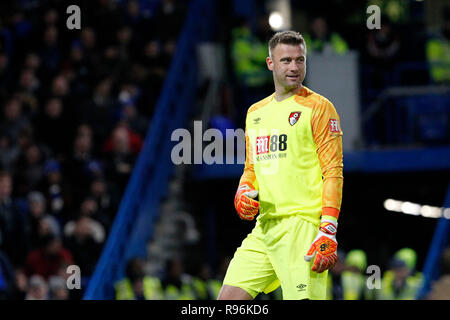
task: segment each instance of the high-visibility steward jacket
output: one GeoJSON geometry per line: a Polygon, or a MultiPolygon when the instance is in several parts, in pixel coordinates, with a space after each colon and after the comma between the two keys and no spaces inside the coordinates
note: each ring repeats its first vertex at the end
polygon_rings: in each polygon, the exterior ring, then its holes
{"type": "Polygon", "coordinates": [[[215,300],[217,299],[219,292],[221,288],[222,284],[220,281],[214,279],[210,279],[206,281],[203,280],[199,278],[194,278],[193,281],[193,285],[196,295],[197,299],[202,300],[209,300],[207,299],[215,300]]]}
{"type": "Polygon", "coordinates": [[[437,83],[450,82],[450,40],[446,39],[443,35],[432,38],[426,42],[426,54],[430,72],[430,75],[434,82],[437,83]]]}
{"type": "Polygon", "coordinates": [[[172,283],[169,283],[162,287],[164,291],[164,296],[166,300],[195,300],[196,298],[192,278],[189,276],[181,276],[181,283],[180,287],[172,283]]]}
{"type": "Polygon", "coordinates": [[[303,36],[306,43],[307,48],[307,52],[313,51],[318,52],[323,52],[326,46],[326,43],[330,45],[334,53],[340,55],[344,54],[348,52],[348,45],[344,39],[337,33],[334,32],[330,34],[329,41],[324,41],[320,39],[312,39],[310,35],[306,33],[303,36]]]}
{"type": "Polygon", "coordinates": [[[208,289],[213,299],[217,299],[221,288],[222,286],[222,282],[218,280],[214,279],[210,279],[208,282],[208,289]]]}
{"type": "Polygon", "coordinates": [[[362,274],[349,271],[344,271],[341,276],[342,287],[343,295],[343,300],[362,300],[364,296],[366,285],[366,277],[362,274]]]}
{"type": "Polygon", "coordinates": [[[364,275],[348,271],[344,271],[340,276],[337,284],[340,288],[335,288],[336,282],[333,282],[333,277],[331,273],[328,274],[327,285],[327,300],[376,300],[376,295],[378,290],[374,291],[375,289],[371,290],[367,288],[367,284],[366,283],[367,279],[364,275]]]}
{"type": "MultiPolygon", "coordinates": [[[[159,279],[155,277],[145,276],[143,279],[143,293],[146,300],[159,300],[164,298],[161,283],[159,279]]],[[[116,296],[116,300],[136,300],[135,294],[133,290],[131,281],[126,277],[115,284],[116,296]]]]}
{"type": "Polygon", "coordinates": [[[262,42],[252,34],[250,29],[246,27],[240,27],[232,30],[231,57],[233,62],[234,70],[240,84],[249,87],[258,87],[263,86],[273,81],[272,73],[268,71],[266,64],[266,59],[268,55],[268,48],[267,43],[262,42]]]}
{"type": "Polygon", "coordinates": [[[422,273],[418,272],[413,275],[407,277],[404,286],[397,293],[394,288],[395,273],[391,270],[387,270],[384,274],[382,279],[380,297],[383,300],[414,300],[423,283],[423,277],[422,273]]]}

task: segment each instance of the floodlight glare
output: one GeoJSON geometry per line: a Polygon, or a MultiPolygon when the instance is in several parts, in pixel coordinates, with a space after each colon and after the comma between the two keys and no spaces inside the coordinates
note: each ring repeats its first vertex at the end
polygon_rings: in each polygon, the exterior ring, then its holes
{"type": "Polygon", "coordinates": [[[275,30],[280,30],[283,25],[283,16],[278,12],[272,12],[269,17],[269,23],[272,29],[275,30]]]}

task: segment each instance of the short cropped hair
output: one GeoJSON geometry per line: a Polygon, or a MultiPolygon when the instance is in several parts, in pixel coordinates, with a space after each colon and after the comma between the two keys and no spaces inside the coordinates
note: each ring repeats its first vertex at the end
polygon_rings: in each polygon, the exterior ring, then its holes
{"type": "Polygon", "coordinates": [[[299,45],[303,44],[306,51],[306,45],[305,41],[303,37],[299,32],[291,31],[281,31],[283,32],[279,32],[275,33],[269,41],[269,56],[271,56],[271,52],[278,44],[299,45]]]}

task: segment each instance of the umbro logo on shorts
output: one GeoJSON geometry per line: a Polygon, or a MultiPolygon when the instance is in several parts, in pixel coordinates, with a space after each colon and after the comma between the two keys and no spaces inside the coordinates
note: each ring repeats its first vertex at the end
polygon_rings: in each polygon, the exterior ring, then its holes
{"type": "Polygon", "coordinates": [[[295,287],[298,288],[298,291],[304,291],[306,290],[306,286],[308,285],[305,284],[300,284],[295,287]]]}

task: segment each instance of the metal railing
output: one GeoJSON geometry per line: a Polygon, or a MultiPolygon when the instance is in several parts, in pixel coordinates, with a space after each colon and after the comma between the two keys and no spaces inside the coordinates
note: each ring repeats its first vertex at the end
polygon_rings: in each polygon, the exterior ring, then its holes
{"type": "MultiPolygon", "coordinates": [[[[426,86],[390,87],[382,91],[372,103],[368,107],[361,116],[361,129],[364,133],[367,146],[377,145],[386,146],[395,146],[418,144],[422,144],[427,141],[421,141],[417,137],[420,133],[417,127],[418,118],[425,115],[429,116],[433,113],[438,116],[441,115],[445,117],[450,108],[450,85],[433,85],[426,86]],[[425,104],[425,107],[419,107],[420,104],[425,104]]],[[[450,141],[449,137],[443,137],[446,139],[450,141]]]]}

